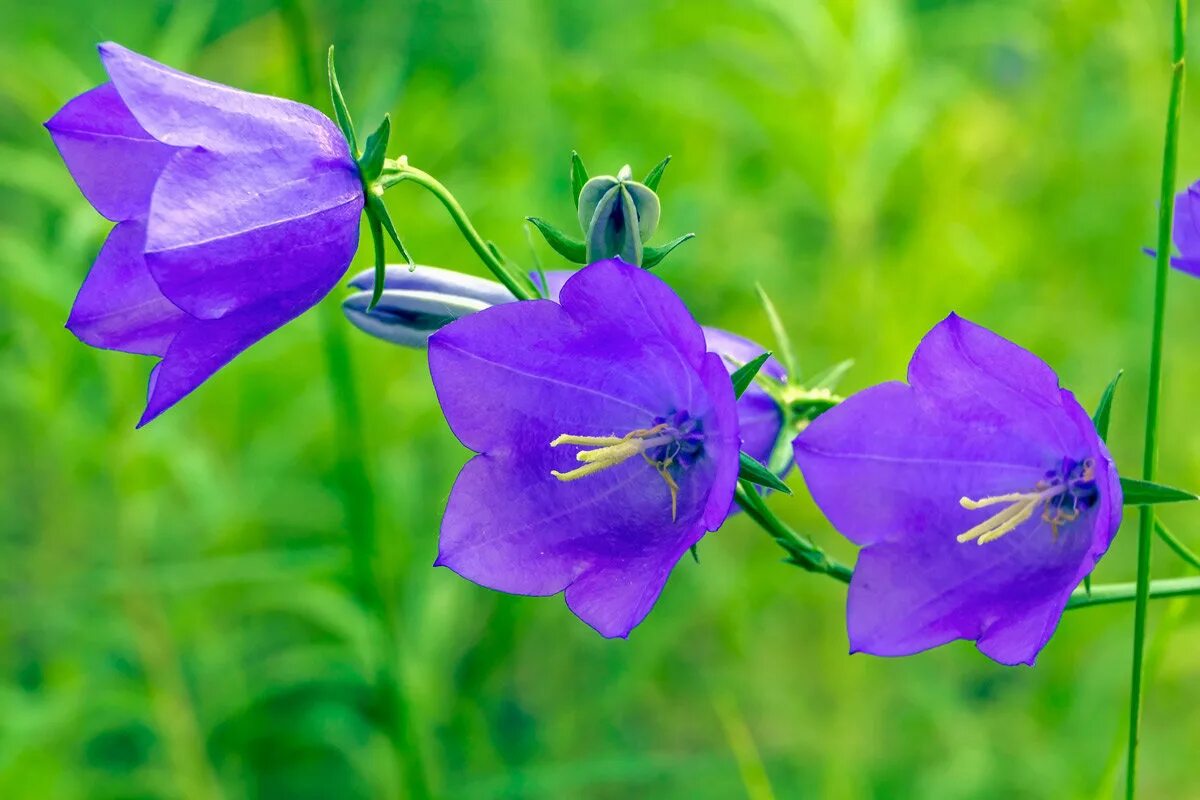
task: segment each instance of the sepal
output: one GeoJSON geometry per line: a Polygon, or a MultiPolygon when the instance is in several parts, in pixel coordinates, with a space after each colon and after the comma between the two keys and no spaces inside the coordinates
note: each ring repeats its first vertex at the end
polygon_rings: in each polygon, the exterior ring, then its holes
{"type": "Polygon", "coordinates": [[[558,253],[569,261],[579,264],[587,264],[586,245],[581,241],[573,239],[540,218],[534,217],[525,218],[535,226],[552,248],[558,253]]]}

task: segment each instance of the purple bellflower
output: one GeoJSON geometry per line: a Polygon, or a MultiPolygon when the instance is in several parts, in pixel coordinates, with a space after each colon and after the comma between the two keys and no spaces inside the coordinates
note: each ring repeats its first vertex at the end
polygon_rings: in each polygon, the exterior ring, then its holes
{"type": "Polygon", "coordinates": [[[161,357],[150,377],[147,404],[139,426],[161,414],[248,347],[317,303],[337,284],[357,248],[364,190],[346,139],[333,122],[313,108],[282,99],[248,93],[181,73],[113,43],[98,47],[109,81],[72,100],[45,124],[79,188],[98,212],[116,223],[77,296],[67,326],[81,341],[96,347],[161,357]]]}
{"type": "Polygon", "coordinates": [[[924,337],[910,361],[907,383],[889,382],[862,391],[816,419],[795,440],[795,458],[817,505],[841,533],[862,547],[848,593],[847,620],[851,651],[886,656],[909,655],[959,639],[975,640],[980,651],[1001,664],[1031,663],[1052,635],[1072,591],[1106,551],[1121,521],[1122,493],[1114,465],[1088,414],[1042,360],[990,331],[951,314],[924,337]]]}
{"type": "Polygon", "coordinates": [[[563,286],[559,303],[543,300],[501,304],[453,321],[429,338],[429,367],[442,411],[457,438],[476,454],[457,477],[444,515],[437,563],[483,586],[510,593],[543,596],[563,592],[570,610],[606,637],[624,637],[647,616],[675,564],[690,547],[722,524],[732,501],[738,470],[738,427],[732,383],[720,357],[707,352],[702,330],[666,284],[643,270],[615,259],[595,263],[574,274],[563,286]]]}

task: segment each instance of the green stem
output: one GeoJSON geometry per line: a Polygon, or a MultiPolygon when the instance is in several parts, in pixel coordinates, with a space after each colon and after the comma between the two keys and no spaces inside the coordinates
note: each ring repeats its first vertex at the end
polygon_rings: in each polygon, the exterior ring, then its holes
{"type": "MultiPolygon", "coordinates": [[[[1137,599],[1139,585],[1135,583],[1093,584],[1090,594],[1081,589],[1076,590],[1071,596],[1067,606],[1068,610],[1093,606],[1124,602],[1137,599]]],[[[1180,578],[1155,580],[1149,584],[1146,596],[1152,599],[1159,599],[1200,594],[1200,577],[1180,578]]]]}
{"type": "Polygon", "coordinates": [[[419,185],[431,192],[444,206],[474,251],[488,268],[509,290],[517,299],[536,299],[539,295],[531,279],[522,273],[510,269],[474,227],[465,211],[450,191],[439,181],[427,173],[410,165],[403,158],[398,161],[388,161],[380,185],[385,189],[405,181],[419,185]]]}
{"type": "MultiPolygon", "coordinates": [[[[1186,0],[1175,0],[1171,86],[1165,137],[1160,193],[1150,365],[1142,475],[1145,480],[1152,481],[1155,476],[1158,454],[1158,427],[1162,374],[1163,342],[1166,294],[1170,255],[1178,141],[1184,85],[1185,34],[1187,11],[1186,0]]],[[[1148,599],[1150,595],[1150,563],[1155,524],[1154,506],[1143,506],[1140,510],[1137,552],[1137,560],[1126,779],[1126,799],[1132,800],[1136,793],[1136,775],[1144,678],[1143,667],[1148,599]]]]}
{"type": "MultiPolygon", "coordinates": [[[[360,604],[379,626],[382,648],[373,681],[379,725],[391,744],[397,768],[402,773],[409,797],[424,798],[430,795],[423,762],[415,737],[398,661],[401,650],[395,611],[387,593],[387,585],[379,571],[376,499],[366,460],[366,438],[350,352],[346,342],[343,316],[337,304],[325,303],[319,309],[337,437],[337,473],[350,541],[355,592],[360,604]]],[[[317,65],[310,53],[311,25],[304,0],[286,0],[281,8],[295,50],[297,74],[304,94],[315,102],[318,92],[317,65]]]]}
{"type": "Polygon", "coordinates": [[[755,489],[744,481],[739,481],[735,494],[735,500],[748,516],[767,532],[788,555],[791,563],[809,571],[827,575],[843,583],[849,583],[852,573],[851,568],[829,557],[810,540],[795,531],[772,512],[755,489]]]}

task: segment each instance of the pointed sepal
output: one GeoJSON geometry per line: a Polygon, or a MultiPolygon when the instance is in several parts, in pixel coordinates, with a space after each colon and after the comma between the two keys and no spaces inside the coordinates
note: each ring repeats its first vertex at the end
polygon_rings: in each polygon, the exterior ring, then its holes
{"type": "Polygon", "coordinates": [[[579,264],[587,264],[586,249],[585,244],[568,236],[540,218],[527,216],[526,220],[533,224],[553,249],[569,261],[579,264]]]}
{"type": "Polygon", "coordinates": [[[739,479],[744,481],[787,494],[792,494],[791,490],[782,480],[765,466],[744,452],[739,452],[739,479]]]}
{"type": "Polygon", "coordinates": [[[371,218],[378,221],[395,245],[402,257],[411,269],[415,267],[415,263],[400,238],[388,211],[380,195],[373,191],[368,191],[366,195],[368,213],[371,218]]]}
{"type": "Polygon", "coordinates": [[[665,170],[671,160],[672,156],[668,155],[653,168],[647,175],[643,182],[652,191],[657,192],[660,181],[665,170]]]}
{"type": "Polygon", "coordinates": [[[656,266],[660,263],[676,248],[680,245],[696,237],[696,233],[687,233],[663,245],[655,247],[644,247],[643,252],[643,261],[641,266],[646,269],[650,269],[656,266]]]}
{"type": "Polygon", "coordinates": [[[751,384],[762,367],[772,354],[768,352],[764,352],[752,360],[744,364],[732,373],[731,377],[736,397],[740,398],[751,384]]]}
{"type": "Polygon", "coordinates": [[[571,156],[571,165],[570,174],[572,190],[572,197],[576,207],[578,209],[581,192],[589,177],[585,166],[577,151],[572,151],[571,156]]]}
{"type": "Polygon", "coordinates": [[[336,122],[348,142],[352,157],[357,159],[359,155],[357,140],[353,124],[336,73],[334,55],[334,46],[329,47],[327,61],[327,70],[331,96],[336,122]]]}
{"type": "Polygon", "coordinates": [[[383,171],[391,129],[390,114],[385,114],[381,123],[374,133],[370,135],[366,141],[363,154],[358,160],[361,176],[364,183],[369,185],[378,179],[383,171]]]}
{"type": "Polygon", "coordinates": [[[1101,397],[1093,417],[1093,423],[1101,439],[1107,441],[1108,432],[1110,427],[1111,407],[1117,386],[1123,374],[1123,370],[1119,370],[1112,381],[1108,384],[1101,397]]]}
{"type": "Polygon", "coordinates": [[[1123,504],[1129,506],[1153,505],[1157,504],[1194,501],[1200,499],[1197,495],[1187,491],[1148,481],[1122,477],[1120,481],[1123,497],[1123,504]]]}

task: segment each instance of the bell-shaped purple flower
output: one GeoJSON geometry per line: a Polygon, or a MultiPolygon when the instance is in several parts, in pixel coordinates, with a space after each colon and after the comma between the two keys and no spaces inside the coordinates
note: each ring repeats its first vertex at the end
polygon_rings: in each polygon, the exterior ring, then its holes
{"type": "Polygon", "coordinates": [[[152,375],[141,426],[182,398],[243,350],[314,305],[336,285],[357,248],[364,189],[345,138],[333,122],[313,108],[282,99],[247,93],[178,72],[113,43],[98,48],[110,81],[72,100],[45,124],[81,191],[98,212],[117,223],[79,292],[66,327],[92,346],[161,357],[152,375]]]}
{"type": "Polygon", "coordinates": [[[430,370],[442,410],[458,440],[476,453],[457,478],[443,518],[438,563],[481,585],[518,595],[549,595],[564,592],[569,609],[606,637],[624,637],[648,614],[680,556],[726,519],[738,473],[738,423],[731,381],[720,357],[706,351],[703,333],[679,299],[660,279],[617,259],[589,265],[564,283],[559,303],[541,300],[496,305],[447,325],[428,339],[430,370]]]}
{"type": "Polygon", "coordinates": [[[1059,387],[1056,374],[1034,355],[981,327],[952,315],[929,331],[910,360],[907,384],[893,381],[864,390],[819,417],[795,439],[795,458],[817,505],[841,533],[862,547],[849,591],[847,619],[851,650],[886,656],[908,655],[958,639],[976,640],[979,651],[1002,664],[1032,663],[1054,631],[1071,593],[1108,547],[1121,521],[1122,495],[1116,470],[1088,415],[1070,392],[1059,387]]]}

